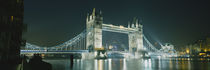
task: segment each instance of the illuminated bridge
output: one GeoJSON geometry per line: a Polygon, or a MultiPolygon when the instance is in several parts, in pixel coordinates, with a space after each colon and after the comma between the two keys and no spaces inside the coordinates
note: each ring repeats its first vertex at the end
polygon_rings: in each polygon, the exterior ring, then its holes
{"type": "MultiPolygon", "coordinates": [[[[94,9],[91,15],[88,15],[86,21],[86,29],[82,32],[73,38],[61,44],[54,46],[49,47],[39,46],[33,44],[27,43],[26,44],[25,48],[21,50],[21,54],[34,53],[88,53],[90,49],[94,50],[95,51],[105,50],[103,46],[102,45],[102,31],[107,31],[119,33],[128,34],[129,51],[123,53],[133,53],[133,52],[137,53],[142,51],[146,51],[148,52],[150,56],[160,56],[168,53],[165,53],[154,47],[146,37],[143,33],[143,25],[139,24],[139,23],[138,19],[134,19],[130,24],[129,22],[127,27],[122,26],[118,26],[110,24],[104,24],[103,21],[102,13],[96,13],[94,9]],[[145,42],[144,44],[142,43],[145,42]]],[[[97,52],[95,53],[99,53],[101,52],[97,52]]]]}

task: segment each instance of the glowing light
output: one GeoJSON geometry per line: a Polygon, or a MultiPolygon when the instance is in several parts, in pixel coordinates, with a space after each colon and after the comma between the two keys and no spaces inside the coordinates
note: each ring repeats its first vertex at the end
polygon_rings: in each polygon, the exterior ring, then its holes
{"type": "Polygon", "coordinates": [[[206,55],[206,53],[199,53],[200,56],[206,55]]]}
{"type": "Polygon", "coordinates": [[[108,59],[108,63],[109,67],[108,65],[109,69],[110,70],[112,70],[112,60],[110,59],[108,59]]]}
{"type": "Polygon", "coordinates": [[[190,51],[188,47],[186,50],[186,54],[187,52],[189,55],[190,51]]]}
{"type": "Polygon", "coordinates": [[[45,55],[46,54],[41,54],[41,57],[44,57],[45,55]]]}
{"type": "Polygon", "coordinates": [[[207,52],[207,49],[204,49],[204,52],[207,52]]]}
{"type": "Polygon", "coordinates": [[[125,59],[123,59],[123,70],[127,70],[126,64],[127,64],[125,59]]]}
{"type": "Polygon", "coordinates": [[[124,26],[120,25],[120,28],[124,28],[124,26]]]}
{"type": "Polygon", "coordinates": [[[149,64],[149,68],[151,68],[151,60],[150,58],[148,62],[149,64]]]}
{"type": "Polygon", "coordinates": [[[100,60],[98,62],[98,70],[103,70],[103,62],[104,61],[100,60]]]}
{"type": "Polygon", "coordinates": [[[159,60],[161,57],[161,56],[157,56],[159,60]]]}
{"type": "Polygon", "coordinates": [[[145,67],[149,66],[148,65],[148,64],[147,60],[144,61],[145,67]]]}
{"type": "Polygon", "coordinates": [[[94,60],[95,69],[93,70],[98,70],[98,66],[95,65],[98,65],[97,61],[99,60],[94,60]]]}
{"type": "Polygon", "coordinates": [[[14,18],[15,17],[11,16],[11,20],[13,23],[14,18]]]}

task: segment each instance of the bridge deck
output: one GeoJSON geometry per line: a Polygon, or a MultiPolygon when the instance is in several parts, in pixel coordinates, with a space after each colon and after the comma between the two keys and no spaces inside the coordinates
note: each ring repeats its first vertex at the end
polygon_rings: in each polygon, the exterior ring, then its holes
{"type": "Polygon", "coordinates": [[[34,53],[86,53],[90,51],[86,50],[67,50],[69,51],[63,50],[56,50],[58,51],[54,50],[21,50],[21,54],[34,53]]]}

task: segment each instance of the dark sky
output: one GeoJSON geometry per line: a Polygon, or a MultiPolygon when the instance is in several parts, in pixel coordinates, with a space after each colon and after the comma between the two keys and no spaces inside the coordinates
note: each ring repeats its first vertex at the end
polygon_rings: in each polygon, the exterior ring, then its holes
{"type": "Polygon", "coordinates": [[[173,44],[178,47],[181,47],[186,44],[194,42],[195,40],[202,39],[209,35],[210,35],[210,22],[209,18],[210,14],[210,2],[207,2],[207,0],[199,0],[195,1],[189,0],[135,0],[137,1],[131,0],[25,0],[24,4],[25,6],[25,12],[24,20],[27,25],[28,23],[28,31],[24,36],[28,42],[39,45],[44,46],[50,46],[54,45],[59,44],[72,38],[84,30],[86,24],[85,22],[87,13],[91,13],[93,7],[103,12],[104,19],[104,23],[127,26],[127,22],[132,20],[134,16],[141,19],[144,27],[144,34],[148,37],[152,38],[153,40],[158,41],[162,43],[166,43],[168,42],[173,44]]]}

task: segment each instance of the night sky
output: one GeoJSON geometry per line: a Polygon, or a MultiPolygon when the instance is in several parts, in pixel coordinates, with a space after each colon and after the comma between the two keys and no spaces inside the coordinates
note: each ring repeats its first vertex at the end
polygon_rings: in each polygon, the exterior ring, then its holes
{"type": "MultiPolygon", "coordinates": [[[[141,20],[144,27],[144,33],[146,36],[154,41],[157,41],[162,43],[166,43],[168,42],[173,44],[177,47],[181,47],[185,45],[193,42],[199,39],[203,39],[210,35],[210,23],[209,18],[210,14],[210,2],[207,2],[207,0],[198,0],[196,1],[188,0],[140,0],[136,1],[128,0],[25,0],[24,4],[25,8],[24,15],[24,21],[28,26],[28,30],[24,36],[27,41],[33,44],[44,46],[51,46],[59,44],[68,40],[72,38],[81,32],[85,29],[86,23],[85,24],[87,13],[91,13],[93,8],[96,8],[97,11],[102,10],[104,18],[104,23],[109,24],[120,25],[127,26],[128,21],[131,21],[135,16],[141,20]]],[[[111,34],[107,34],[106,38],[112,35],[111,34]]],[[[121,36],[124,37],[126,36],[121,36]]]]}

